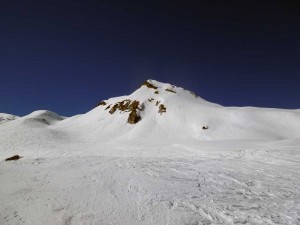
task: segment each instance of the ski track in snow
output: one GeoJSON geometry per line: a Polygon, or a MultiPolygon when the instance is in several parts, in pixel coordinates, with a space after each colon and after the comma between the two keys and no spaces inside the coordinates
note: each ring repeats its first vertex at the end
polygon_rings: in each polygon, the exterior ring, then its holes
{"type": "Polygon", "coordinates": [[[98,224],[114,225],[121,224],[211,224],[300,224],[300,148],[292,147],[278,149],[247,150],[233,151],[229,155],[212,158],[200,156],[196,157],[118,157],[96,156],[26,159],[14,162],[0,162],[0,224],[98,224]]]}

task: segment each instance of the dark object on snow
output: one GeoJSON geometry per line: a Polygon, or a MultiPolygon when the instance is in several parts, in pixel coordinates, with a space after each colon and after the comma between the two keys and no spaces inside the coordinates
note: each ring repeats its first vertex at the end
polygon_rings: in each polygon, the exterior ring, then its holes
{"type": "Polygon", "coordinates": [[[159,94],[159,91],[155,91],[154,94],[159,94]]]}
{"type": "Polygon", "coordinates": [[[202,128],[203,130],[207,130],[208,128],[208,126],[203,126],[202,128]]]}
{"type": "Polygon", "coordinates": [[[4,160],[6,161],[19,160],[21,158],[23,158],[18,155],[14,155],[14,156],[7,158],[4,160]]]}
{"type": "Polygon", "coordinates": [[[108,104],[104,101],[102,101],[98,103],[97,106],[104,105],[108,104]]]}
{"type": "Polygon", "coordinates": [[[135,124],[141,120],[141,118],[137,113],[136,109],[134,109],[134,110],[130,112],[127,122],[130,124],[135,124]]]}
{"type": "MultiPolygon", "coordinates": [[[[139,101],[135,100],[134,101],[127,99],[119,102],[118,102],[110,108],[109,113],[112,114],[113,114],[118,110],[121,112],[130,112],[129,115],[127,122],[130,124],[135,124],[141,120],[141,117],[140,117],[138,112],[144,110],[144,104],[140,104],[139,101]]],[[[147,100],[152,101],[155,99],[151,98],[153,99],[149,99],[147,100]]]]}
{"type": "Polygon", "coordinates": [[[118,104],[116,104],[110,109],[109,113],[112,114],[117,110],[118,106],[118,104]]]}
{"type": "Polygon", "coordinates": [[[139,101],[136,101],[136,100],[132,102],[129,106],[129,110],[131,110],[131,111],[128,118],[127,122],[130,124],[135,124],[141,120],[141,117],[138,115],[137,110],[143,110],[143,107],[139,108],[139,101]]]}
{"type": "Polygon", "coordinates": [[[140,86],[145,86],[149,88],[157,89],[157,87],[156,86],[152,84],[147,81],[146,81],[140,86]]]}
{"type": "Polygon", "coordinates": [[[168,88],[164,90],[169,92],[173,93],[177,93],[173,90],[168,88]]]}
{"type": "Polygon", "coordinates": [[[159,109],[158,113],[160,113],[161,114],[166,112],[166,108],[162,103],[160,106],[159,104],[159,109]]]}

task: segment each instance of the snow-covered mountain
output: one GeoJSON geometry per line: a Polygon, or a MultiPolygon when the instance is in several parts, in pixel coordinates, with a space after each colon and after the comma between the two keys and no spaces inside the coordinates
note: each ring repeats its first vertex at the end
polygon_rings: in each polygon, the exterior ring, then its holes
{"type": "Polygon", "coordinates": [[[149,79],[130,95],[103,100],[92,110],[84,114],[67,118],[46,110],[40,110],[23,117],[19,117],[0,113],[0,224],[129,224],[156,224],[297,224],[300,220],[299,206],[300,188],[300,110],[293,110],[247,107],[226,107],[209,102],[182,88],[149,79]],[[18,154],[21,160],[13,162],[4,160],[18,154]]]}
{"type": "MultiPolygon", "coordinates": [[[[182,88],[152,80],[148,80],[134,92],[127,96],[116,97],[106,100],[100,102],[97,107],[83,115],[79,115],[69,118],[65,118],[60,116],[55,113],[47,111],[37,111],[9,123],[3,124],[0,130],[13,129],[18,128],[16,132],[28,132],[25,130],[35,128],[44,130],[39,135],[44,132],[62,134],[66,136],[72,134],[90,143],[97,142],[113,142],[118,141],[122,142],[139,143],[151,142],[156,144],[161,143],[176,143],[183,141],[238,140],[252,139],[259,140],[278,140],[300,138],[300,112],[297,110],[291,110],[264,108],[246,107],[224,107],[220,105],[208,102],[193,93],[182,88]]],[[[15,117],[11,116],[4,121],[15,117]]],[[[48,133],[45,138],[50,138],[48,133]]]]}
{"type": "Polygon", "coordinates": [[[98,107],[73,121],[87,128],[91,125],[93,132],[97,133],[97,138],[114,139],[114,138],[126,140],[131,139],[137,140],[144,139],[159,139],[182,140],[192,139],[197,140],[251,139],[261,139],[276,140],[300,137],[300,112],[295,110],[268,109],[249,107],[226,107],[208,102],[191,92],[179,87],[173,85],[161,83],[153,80],[148,80],[138,89],[133,93],[129,95],[110,99],[101,102],[98,107]],[[128,123],[131,114],[135,114],[135,120],[132,125],[128,123]],[[136,102],[137,103],[136,110],[132,106],[136,102]],[[103,137],[102,130],[106,132],[103,137]]]}
{"type": "Polygon", "coordinates": [[[14,115],[4,113],[0,113],[0,124],[4,124],[5,123],[16,119],[17,118],[19,117],[14,115]]]}

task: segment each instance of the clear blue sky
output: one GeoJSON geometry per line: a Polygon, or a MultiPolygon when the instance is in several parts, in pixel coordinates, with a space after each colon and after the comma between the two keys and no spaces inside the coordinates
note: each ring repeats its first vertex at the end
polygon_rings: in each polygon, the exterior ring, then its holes
{"type": "Polygon", "coordinates": [[[0,112],[23,115],[39,109],[46,109],[68,116],[87,112],[101,100],[116,96],[128,94],[137,88],[144,80],[149,78],[178,85],[193,91],[207,100],[228,106],[249,106],[291,108],[300,108],[300,7],[297,1],[179,1],[112,1],[57,1],[5,0],[0,2],[0,112]]]}

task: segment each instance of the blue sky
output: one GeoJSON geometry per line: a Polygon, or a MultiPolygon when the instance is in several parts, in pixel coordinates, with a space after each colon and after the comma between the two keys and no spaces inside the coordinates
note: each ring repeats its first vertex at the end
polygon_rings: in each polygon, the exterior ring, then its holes
{"type": "Polygon", "coordinates": [[[291,108],[300,108],[300,9],[299,4],[287,1],[218,1],[69,1],[19,1],[0,1],[0,42],[1,46],[0,57],[0,112],[23,115],[39,109],[46,109],[68,116],[87,112],[102,99],[131,93],[146,79],[153,79],[174,84],[193,91],[207,100],[228,106],[249,106],[291,108]]]}

